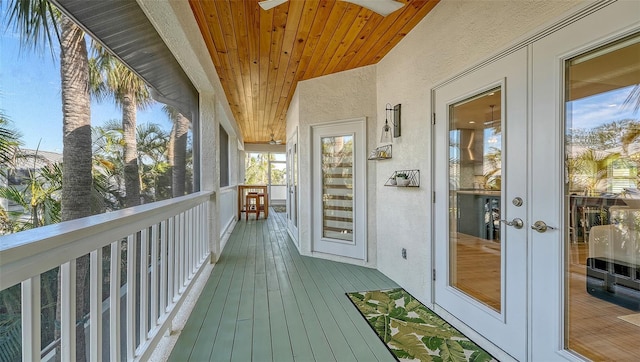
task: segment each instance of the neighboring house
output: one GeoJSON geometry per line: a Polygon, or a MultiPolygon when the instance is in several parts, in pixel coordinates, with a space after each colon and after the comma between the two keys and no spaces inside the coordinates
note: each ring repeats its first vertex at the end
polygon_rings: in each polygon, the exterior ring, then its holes
{"type": "MultiPolygon", "coordinates": [[[[16,158],[15,164],[12,168],[3,167],[0,179],[0,186],[15,186],[19,188],[23,185],[25,179],[29,177],[29,173],[57,163],[62,163],[62,154],[60,153],[39,150],[25,149],[19,149],[19,157],[16,158]]],[[[18,205],[5,199],[0,199],[2,202],[2,206],[5,210],[12,211],[19,211],[21,207],[18,205]]]]}

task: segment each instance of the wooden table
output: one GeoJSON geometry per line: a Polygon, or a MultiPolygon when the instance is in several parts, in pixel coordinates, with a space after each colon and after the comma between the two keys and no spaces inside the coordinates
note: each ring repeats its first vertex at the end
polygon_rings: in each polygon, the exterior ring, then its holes
{"type": "Polygon", "coordinates": [[[238,198],[237,202],[238,210],[238,220],[240,220],[242,212],[245,212],[245,204],[246,196],[248,192],[256,192],[264,195],[264,213],[265,219],[268,218],[269,199],[267,189],[267,185],[238,185],[238,198]]]}

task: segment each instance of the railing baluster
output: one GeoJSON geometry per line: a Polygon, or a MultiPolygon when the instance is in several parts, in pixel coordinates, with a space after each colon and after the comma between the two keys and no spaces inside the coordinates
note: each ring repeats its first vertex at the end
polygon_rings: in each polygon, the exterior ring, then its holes
{"type": "Polygon", "coordinates": [[[151,285],[151,292],[150,305],[151,309],[150,314],[150,327],[155,328],[158,323],[158,305],[159,297],[158,284],[159,280],[158,265],[159,260],[158,256],[159,242],[158,223],[152,226],[151,237],[151,285]]]}
{"type": "Polygon", "coordinates": [[[139,303],[140,307],[139,312],[139,345],[143,345],[147,341],[148,327],[148,305],[149,301],[148,294],[149,261],[149,235],[148,228],[145,228],[140,231],[140,268],[139,272],[140,278],[140,288],[139,303]]]}
{"type": "Polygon", "coordinates": [[[185,286],[190,278],[191,272],[191,255],[190,251],[191,247],[191,232],[190,228],[191,214],[191,209],[187,210],[186,209],[184,223],[185,227],[184,231],[185,245],[185,254],[184,277],[184,284],[185,286]]]}
{"type": "Polygon", "coordinates": [[[172,217],[167,220],[167,257],[163,265],[166,265],[167,275],[167,285],[166,296],[167,300],[163,310],[166,312],[168,306],[172,303],[173,293],[174,260],[175,256],[174,255],[174,218],[172,217]]]}
{"type": "MultiPolygon", "coordinates": [[[[200,227],[201,227],[202,204],[199,204],[196,208],[196,215],[194,223],[196,239],[195,240],[196,250],[195,254],[198,266],[200,264],[201,260],[201,231],[200,227]]],[[[194,273],[196,270],[198,269],[194,269],[194,273]]]]}
{"type": "MultiPolygon", "coordinates": [[[[61,288],[61,361],[76,361],[76,334],[76,259],[60,265],[61,288]]],[[[85,351],[79,351],[81,354],[85,351]]]]}
{"type": "MultiPolygon", "coordinates": [[[[200,243],[200,231],[199,226],[200,228],[201,205],[197,205],[195,209],[194,226],[194,243],[195,249],[194,256],[195,264],[200,266],[201,259],[200,254],[201,250],[200,243]]],[[[197,270],[197,268],[194,268],[194,274],[197,270]]]]}
{"type": "Polygon", "coordinates": [[[136,241],[138,233],[127,236],[127,296],[126,300],[127,304],[127,321],[126,325],[127,347],[127,360],[131,360],[135,357],[136,341],[135,335],[136,307],[136,300],[135,296],[136,292],[136,241]]]}
{"type": "Polygon", "coordinates": [[[176,294],[177,295],[181,294],[183,289],[184,281],[184,268],[185,252],[184,248],[185,244],[184,229],[184,212],[179,214],[177,226],[178,232],[177,243],[178,241],[178,277],[177,284],[178,288],[176,294]]]}
{"type": "Polygon", "coordinates": [[[184,232],[185,244],[185,254],[184,277],[184,285],[186,285],[190,277],[190,265],[191,267],[190,258],[190,249],[191,243],[190,236],[191,234],[189,229],[190,227],[191,213],[191,209],[187,210],[186,209],[184,223],[185,227],[184,232]]]}
{"type": "Polygon", "coordinates": [[[102,248],[99,248],[90,253],[90,361],[102,361],[102,263],[103,255],[102,248]]]}
{"type": "Polygon", "coordinates": [[[187,235],[187,249],[188,249],[187,253],[188,257],[187,269],[187,279],[191,279],[194,269],[194,242],[193,235],[194,235],[193,231],[194,223],[193,225],[194,213],[194,209],[192,208],[188,210],[187,235]]]}
{"type": "Polygon", "coordinates": [[[210,223],[212,222],[211,218],[211,214],[210,207],[211,201],[206,201],[204,204],[205,213],[203,226],[202,227],[204,235],[204,239],[203,241],[206,255],[205,256],[210,263],[211,259],[211,255],[212,249],[209,238],[210,238],[210,231],[211,227],[210,223]]]}
{"type": "Polygon", "coordinates": [[[175,216],[170,219],[169,224],[169,233],[166,235],[169,236],[169,257],[166,259],[169,263],[168,292],[169,292],[168,297],[167,304],[170,305],[174,303],[174,299],[176,295],[177,286],[178,282],[177,283],[178,268],[176,260],[177,258],[176,229],[176,218],[175,216]]]}
{"type": "Polygon", "coordinates": [[[183,225],[183,233],[184,243],[183,241],[184,249],[184,256],[183,261],[184,259],[183,272],[183,282],[181,286],[182,293],[184,290],[184,286],[186,285],[190,275],[189,270],[190,270],[189,265],[189,223],[189,211],[191,210],[186,210],[184,214],[183,225]]]}
{"type": "Polygon", "coordinates": [[[21,307],[22,329],[22,361],[41,361],[41,338],[40,334],[41,328],[41,277],[38,275],[26,280],[21,283],[21,295],[22,303],[21,307]]]}
{"type": "Polygon", "coordinates": [[[110,325],[109,330],[110,334],[109,338],[110,356],[110,360],[120,360],[121,356],[121,322],[121,310],[120,306],[121,294],[121,241],[119,240],[111,243],[110,258],[110,283],[109,306],[110,325]]]}
{"type": "Polygon", "coordinates": [[[159,299],[160,297],[159,306],[159,317],[163,317],[166,311],[167,302],[168,284],[168,250],[167,246],[168,236],[168,223],[166,220],[161,222],[160,231],[160,274],[159,299]]]}
{"type": "Polygon", "coordinates": [[[206,215],[207,215],[206,210],[206,203],[204,203],[200,205],[201,214],[200,215],[198,228],[200,235],[200,261],[205,262],[204,260],[206,252],[205,241],[204,243],[205,237],[206,215]]]}
{"type": "Polygon", "coordinates": [[[209,208],[209,203],[207,200],[203,205],[204,212],[202,228],[203,236],[203,243],[204,253],[203,257],[207,260],[204,262],[210,262],[211,254],[211,248],[209,242],[210,219],[211,215],[209,208]]]}
{"type": "Polygon", "coordinates": [[[191,226],[190,224],[192,243],[191,241],[192,247],[192,256],[191,275],[195,275],[194,274],[196,270],[196,266],[198,263],[198,234],[197,230],[198,204],[192,209],[192,213],[191,226]]]}

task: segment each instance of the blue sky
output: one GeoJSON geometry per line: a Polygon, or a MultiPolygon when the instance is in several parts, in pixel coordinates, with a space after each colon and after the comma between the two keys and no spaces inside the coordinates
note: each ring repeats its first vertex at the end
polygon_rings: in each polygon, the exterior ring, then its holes
{"type": "MultiPolygon", "coordinates": [[[[57,48],[53,59],[49,48],[42,52],[21,48],[18,36],[1,24],[0,29],[0,109],[13,123],[14,127],[22,133],[23,148],[36,149],[40,141],[40,150],[62,152],[62,117],[60,83],[60,75],[57,48]]],[[[121,120],[121,111],[114,104],[112,100],[105,100],[101,103],[92,102],[91,109],[92,126],[99,126],[112,119],[121,120]]],[[[156,103],[145,111],[138,111],[137,123],[156,123],[169,132],[172,124],[162,109],[162,104],[156,103]]],[[[4,20],[4,7],[0,5],[0,18],[4,20]]]]}
{"type": "Polygon", "coordinates": [[[572,127],[576,128],[589,129],[597,127],[603,124],[626,119],[638,119],[638,114],[634,114],[632,105],[625,106],[624,102],[634,86],[626,87],[588,97],[582,98],[571,102],[572,113],[571,114],[573,123],[572,127]]]}

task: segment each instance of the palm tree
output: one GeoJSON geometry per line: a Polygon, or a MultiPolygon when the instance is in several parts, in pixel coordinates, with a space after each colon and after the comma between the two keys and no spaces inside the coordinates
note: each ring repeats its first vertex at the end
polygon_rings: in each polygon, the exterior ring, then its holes
{"type": "Polygon", "coordinates": [[[168,149],[168,154],[170,166],[172,170],[172,180],[173,198],[185,195],[186,175],[187,153],[187,141],[190,122],[191,121],[173,107],[166,106],[162,108],[173,122],[173,126],[170,137],[170,143],[168,149]]]}
{"type": "Polygon", "coordinates": [[[608,177],[609,170],[613,162],[621,158],[619,153],[609,153],[592,149],[587,149],[574,157],[568,157],[567,164],[570,186],[570,190],[574,190],[582,188],[589,194],[605,191],[603,183],[608,177]]]}
{"type": "MultiPolygon", "coordinates": [[[[136,140],[138,151],[139,179],[141,190],[141,195],[145,200],[152,201],[167,198],[166,190],[168,183],[164,180],[169,172],[169,166],[166,154],[168,142],[168,134],[155,123],[144,123],[137,126],[136,135],[136,140]]],[[[123,169],[122,155],[125,147],[123,132],[120,124],[113,120],[100,127],[94,127],[94,157],[97,169],[110,178],[110,182],[118,189],[122,189],[123,169]]]]}
{"type": "Polygon", "coordinates": [[[89,73],[87,49],[83,31],[68,17],[60,15],[61,40],[60,55],[62,88],[63,120],[63,162],[64,166],[62,190],[62,221],[71,220],[91,215],[92,179],[91,132],[89,82],[89,73]]]}
{"type": "Polygon", "coordinates": [[[268,161],[265,153],[260,153],[254,154],[248,153],[246,159],[245,164],[245,182],[248,184],[266,184],[268,181],[268,161]]]}
{"type": "MultiPolygon", "coordinates": [[[[9,6],[10,12],[8,24],[13,24],[22,38],[22,44],[36,48],[46,43],[53,49],[53,34],[56,34],[60,47],[61,88],[63,111],[63,161],[64,167],[61,197],[61,217],[63,221],[75,219],[91,215],[92,180],[91,133],[88,56],[84,33],[76,24],[45,0],[12,0],[9,6]],[[42,42],[43,37],[46,42],[42,42]]],[[[89,288],[86,284],[88,277],[88,256],[76,259],[77,284],[78,288],[76,318],[82,321],[87,303],[84,291],[89,288]]],[[[85,351],[85,339],[82,323],[78,323],[76,346],[78,351],[85,351]]],[[[77,353],[79,361],[85,359],[84,353],[77,353]]]]}
{"type": "Polygon", "coordinates": [[[142,109],[150,105],[153,101],[146,83],[125,65],[100,46],[95,46],[97,59],[97,69],[104,75],[104,83],[93,86],[94,93],[101,98],[106,95],[113,97],[114,101],[122,110],[122,128],[124,136],[124,150],[123,155],[125,188],[126,192],[125,207],[140,205],[140,188],[138,156],[136,137],[136,113],[138,109],[142,109]]]}
{"type": "Polygon", "coordinates": [[[167,157],[167,146],[169,142],[167,133],[156,124],[152,123],[147,123],[137,126],[137,139],[139,159],[138,161],[142,169],[140,176],[141,192],[144,198],[150,201],[155,201],[169,197],[166,192],[167,182],[162,182],[169,170],[169,163],[167,157]]]}
{"type": "MultiPolygon", "coordinates": [[[[62,170],[59,164],[52,164],[38,170],[35,168],[29,169],[28,174],[22,187],[17,187],[13,185],[5,186],[0,187],[0,197],[7,199],[21,206],[25,210],[29,210],[30,218],[26,220],[21,219],[23,212],[17,212],[13,213],[6,211],[8,216],[13,219],[11,225],[13,230],[3,230],[6,232],[16,232],[41,226],[56,223],[60,221],[60,206],[59,193],[61,189],[62,175],[62,170]]],[[[38,159],[38,155],[31,155],[35,164],[38,159]]]]}

